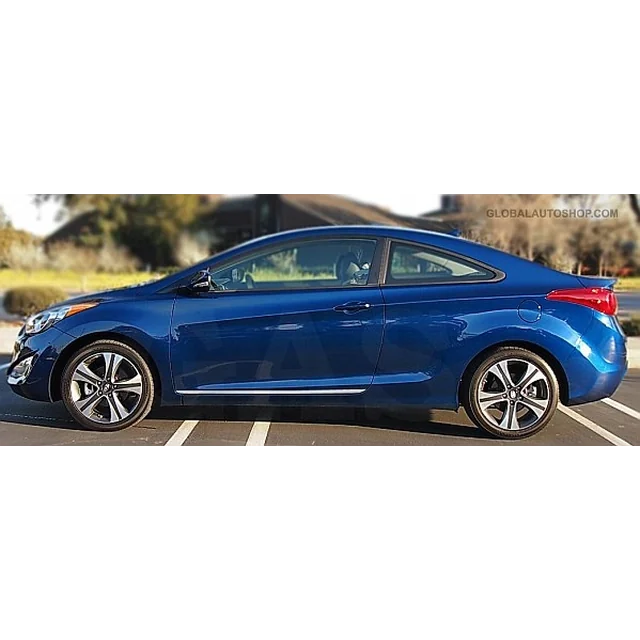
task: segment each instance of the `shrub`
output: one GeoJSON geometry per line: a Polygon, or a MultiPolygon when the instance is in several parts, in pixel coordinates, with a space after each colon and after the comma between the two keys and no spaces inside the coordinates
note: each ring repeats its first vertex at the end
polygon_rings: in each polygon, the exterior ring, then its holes
{"type": "Polygon", "coordinates": [[[9,226],[0,227],[0,267],[9,267],[9,253],[11,252],[14,245],[19,245],[34,244],[34,237],[26,231],[16,230],[9,226]]]}
{"type": "Polygon", "coordinates": [[[15,288],[7,291],[4,298],[4,307],[7,313],[15,315],[26,316],[46,308],[53,304],[64,301],[68,296],[63,290],[55,287],[44,287],[31,286],[15,288]]]}
{"type": "Polygon", "coordinates": [[[108,240],[97,253],[97,268],[99,272],[108,273],[134,273],[139,267],[139,260],[132,255],[125,247],[116,245],[113,241],[108,240]]]}
{"type": "Polygon", "coordinates": [[[637,315],[630,318],[621,321],[621,325],[624,332],[627,337],[633,337],[640,336],[640,315],[637,315]]]}
{"type": "Polygon", "coordinates": [[[179,237],[174,253],[174,259],[179,267],[187,267],[197,263],[205,259],[210,256],[210,250],[209,243],[201,236],[182,233],[179,237]]]}
{"type": "Polygon", "coordinates": [[[58,271],[88,272],[95,271],[97,264],[97,260],[96,251],[87,248],[79,247],[71,242],[58,242],[48,247],[48,253],[50,266],[53,270],[58,271]]]}
{"type": "Polygon", "coordinates": [[[41,244],[36,240],[28,240],[22,241],[18,240],[13,242],[7,247],[3,261],[6,266],[14,269],[30,271],[45,267],[48,261],[47,256],[41,244]]]}

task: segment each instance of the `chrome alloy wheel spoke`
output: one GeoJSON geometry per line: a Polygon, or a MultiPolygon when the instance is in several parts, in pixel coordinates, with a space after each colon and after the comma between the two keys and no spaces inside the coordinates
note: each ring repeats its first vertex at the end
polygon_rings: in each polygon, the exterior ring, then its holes
{"type": "Polygon", "coordinates": [[[479,386],[476,399],[483,416],[498,428],[510,431],[532,428],[543,418],[549,407],[551,396],[549,380],[544,372],[531,362],[521,359],[511,358],[498,361],[488,369],[479,386]]]}
{"type": "Polygon", "coordinates": [[[111,424],[119,422],[129,417],[137,408],[142,398],[143,388],[142,374],[136,365],[127,357],[111,352],[103,352],[86,357],[76,368],[72,376],[73,387],[72,398],[75,405],[81,413],[92,421],[111,424]]]}
{"type": "Polygon", "coordinates": [[[142,395],[142,378],[140,374],[136,374],[135,376],[129,379],[120,380],[114,383],[115,391],[127,391],[138,395],[142,395]]]}
{"type": "Polygon", "coordinates": [[[76,369],[72,377],[73,380],[79,383],[88,383],[94,385],[94,386],[99,384],[102,382],[102,378],[96,374],[83,362],[76,369]]]}
{"type": "Polygon", "coordinates": [[[497,392],[493,392],[479,391],[479,401],[482,406],[488,408],[498,404],[506,401],[506,395],[503,391],[497,392]]]}

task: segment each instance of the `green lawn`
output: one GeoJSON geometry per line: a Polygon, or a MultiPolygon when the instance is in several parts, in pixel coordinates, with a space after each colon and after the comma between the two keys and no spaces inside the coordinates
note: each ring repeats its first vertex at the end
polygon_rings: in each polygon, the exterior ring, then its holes
{"type": "Polygon", "coordinates": [[[74,272],[63,272],[48,270],[21,271],[9,269],[0,269],[0,291],[22,286],[31,286],[29,285],[59,287],[69,293],[91,292],[121,287],[141,283],[156,278],[156,275],[145,272],[122,274],[93,273],[81,274],[74,272]]]}
{"type": "Polygon", "coordinates": [[[326,280],[335,279],[335,274],[328,272],[315,272],[307,270],[293,269],[287,273],[275,269],[259,268],[247,272],[253,277],[256,282],[289,281],[320,280],[326,280]]]}
{"type": "Polygon", "coordinates": [[[620,278],[616,286],[616,291],[640,291],[640,276],[634,277],[628,277],[620,278]]]}

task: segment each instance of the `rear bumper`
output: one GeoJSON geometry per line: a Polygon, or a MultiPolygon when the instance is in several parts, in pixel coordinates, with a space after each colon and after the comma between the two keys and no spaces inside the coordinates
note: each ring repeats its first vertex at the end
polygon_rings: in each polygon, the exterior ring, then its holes
{"type": "Polygon", "coordinates": [[[566,367],[568,386],[567,404],[572,405],[593,402],[610,396],[615,392],[626,374],[628,365],[627,360],[626,339],[620,328],[616,318],[596,312],[588,329],[579,341],[574,354],[567,362],[566,367]]]}

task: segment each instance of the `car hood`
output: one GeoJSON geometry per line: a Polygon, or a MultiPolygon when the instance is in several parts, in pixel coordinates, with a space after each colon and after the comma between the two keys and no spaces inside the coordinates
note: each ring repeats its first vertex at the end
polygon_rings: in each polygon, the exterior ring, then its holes
{"type": "MultiPolygon", "coordinates": [[[[76,296],[67,300],[62,304],[76,304],[88,302],[105,302],[133,298],[144,294],[149,286],[154,283],[152,282],[145,283],[109,290],[76,296]]],[[[55,304],[56,307],[61,305],[55,304]]]]}

